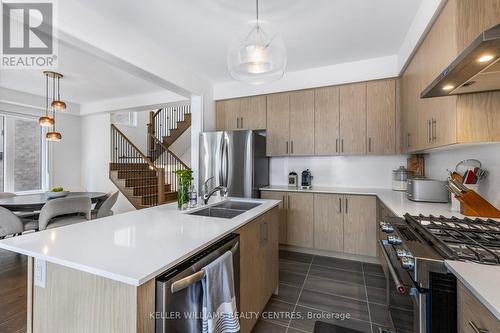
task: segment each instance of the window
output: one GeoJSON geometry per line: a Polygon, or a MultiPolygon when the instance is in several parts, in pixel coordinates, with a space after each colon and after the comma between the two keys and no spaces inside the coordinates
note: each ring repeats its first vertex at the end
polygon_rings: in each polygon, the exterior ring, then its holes
{"type": "Polygon", "coordinates": [[[4,114],[0,116],[0,127],[1,131],[0,144],[0,191],[13,192],[39,191],[46,188],[47,178],[46,173],[47,157],[47,145],[43,138],[44,134],[44,129],[39,126],[37,118],[32,117],[14,116],[4,114]]]}

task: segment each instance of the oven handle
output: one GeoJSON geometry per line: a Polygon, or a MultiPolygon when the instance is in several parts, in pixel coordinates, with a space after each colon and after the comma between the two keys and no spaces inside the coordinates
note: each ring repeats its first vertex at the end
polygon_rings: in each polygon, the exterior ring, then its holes
{"type": "Polygon", "coordinates": [[[406,288],[401,281],[390,261],[389,256],[385,248],[383,241],[382,240],[378,242],[381,249],[381,252],[387,264],[388,269],[391,276],[395,284],[397,293],[400,294],[405,294],[406,292],[406,288]]]}

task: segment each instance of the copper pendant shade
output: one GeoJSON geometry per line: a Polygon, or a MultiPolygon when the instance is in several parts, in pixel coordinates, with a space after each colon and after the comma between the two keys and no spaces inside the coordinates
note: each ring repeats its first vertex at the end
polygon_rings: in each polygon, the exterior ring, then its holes
{"type": "Polygon", "coordinates": [[[60,79],[63,78],[63,75],[59,73],[51,71],[43,71],[46,78],[46,102],[45,115],[39,118],[39,122],[40,126],[47,127],[52,127],[46,134],[46,139],[49,141],[59,141],[62,139],[62,135],[56,129],[56,111],[64,111],[66,108],[66,103],[60,99],[60,79]],[[49,114],[49,107],[52,112],[51,117],[49,114]],[[51,90],[52,95],[50,98],[49,90],[51,90]],[[51,85],[49,83],[49,79],[52,80],[51,85]],[[48,88],[51,86],[51,89],[48,88]]]}

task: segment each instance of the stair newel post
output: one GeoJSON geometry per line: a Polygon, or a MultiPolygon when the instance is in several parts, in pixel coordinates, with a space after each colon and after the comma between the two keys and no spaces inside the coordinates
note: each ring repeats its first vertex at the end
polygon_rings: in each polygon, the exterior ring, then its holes
{"type": "Polygon", "coordinates": [[[163,168],[158,168],[157,174],[158,174],[158,186],[157,197],[158,195],[157,202],[159,204],[165,202],[165,169],[163,168]]]}

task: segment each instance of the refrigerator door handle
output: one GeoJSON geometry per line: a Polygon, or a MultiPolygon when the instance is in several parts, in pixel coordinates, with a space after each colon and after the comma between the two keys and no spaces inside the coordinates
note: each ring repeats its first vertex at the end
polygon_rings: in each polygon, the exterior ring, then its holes
{"type": "Polygon", "coordinates": [[[229,156],[228,147],[227,136],[224,135],[223,140],[223,170],[221,170],[223,173],[222,182],[222,186],[228,187],[228,178],[229,160],[229,156]]]}
{"type": "Polygon", "coordinates": [[[223,184],[223,170],[224,152],[225,141],[224,138],[224,132],[221,137],[220,147],[219,162],[219,171],[218,169],[219,177],[219,184],[217,185],[222,186],[223,184]]]}

